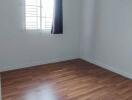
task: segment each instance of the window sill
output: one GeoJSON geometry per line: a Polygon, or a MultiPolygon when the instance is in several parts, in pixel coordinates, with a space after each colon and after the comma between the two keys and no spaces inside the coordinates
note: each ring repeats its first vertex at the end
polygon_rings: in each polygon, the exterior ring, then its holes
{"type": "Polygon", "coordinates": [[[25,29],[24,31],[28,33],[40,33],[47,34],[51,34],[51,31],[40,30],[36,30],[35,28],[35,30],[33,29],[29,30],[31,29],[25,29]]]}

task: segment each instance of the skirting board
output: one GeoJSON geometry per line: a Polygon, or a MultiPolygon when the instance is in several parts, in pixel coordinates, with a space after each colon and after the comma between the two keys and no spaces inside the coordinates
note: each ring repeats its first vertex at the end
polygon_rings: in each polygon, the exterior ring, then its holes
{"type": "MultiPolygon", "coordinates": [[[[128,73],[116,68],[114,68],[106,64],[101,63],[101,62],[90,59],[79,58],[81,59],[94,64],[100,67],[111,71],[121,75],[127,78],[132,79],[132,74],[128,73]]],[[[18,67],[19,66],[9,67],[0,67],[0,72],[12,70],[18,69],[25,68],[33,66],[37,65],[35,66],[40,65],[46,64],[59,62],[69,60],[76,59],[80,59],[78,58],[69,58],[67,59],[55,59],[50,61],[42,62],[44,61],[37,63],[39,62],[35,63],[34,63],[26,65],[22,65],[18,67]]]]}
{"type": "Polygon", "coordinates": [[[132,79],[132,74],[119,70],[121,69],[114,68],[108,65],[101,63],[101,62],[90,59],[86,59],[80,58],[86,61],[96,65],[102,68],[113,72],[118,74],[127,78],[132,79]]]}
{"type": "Polygon", "coordinates": [[[40,61],[34,62],[27,64],[23,64],[12,66],[10,66],[0,67],[0,72],[3,72],[13,70],[24,68],[28,68],[29,67],[41,65],[53,63],[65,61],[69,60],[78,59],[80,58],[78,57],[68,57],[66,58],[58,58],[45,61],[40,61]]]}

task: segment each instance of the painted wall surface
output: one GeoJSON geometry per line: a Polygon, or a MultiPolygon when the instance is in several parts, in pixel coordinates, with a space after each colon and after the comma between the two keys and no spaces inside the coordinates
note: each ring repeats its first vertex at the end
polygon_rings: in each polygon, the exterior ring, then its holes
{"type": "MultiPolygon", "coordinates": [[[[132,0],[95,0],[95,8],[96,10],[94,11],[96,16],[94,20],[95,20],[93,27],[95,28],[91,28],[92,32],[86,29],[90,26],[91,23],[88,22],[84,23],[83,36],[84,38],[85,36],[84,40],[82,40],[84,48],[81,50],[83,55],[82,56],[83,59],[93,62],[96,64],[100,65],[107,69],[109,69],[116,72],[126,76],[132,78],[132,11],[132,0]],[[91,38],[90,40],[88,39],[91,38]],[[92,33],[92,37],[91,35],[92,33]]],[[[83,20],[88,20],[93,19],[85,16],[92,12],[86,9],[84,10],[84,14],[85,19],[83,20]]],[[[90,5],[86,2],[90,0],[84,0],[84,8],[89,6],[90,5]]]]}
{"type": "Polygon", "coordinates": [[[65,0],[63,5],[64,9],[64,35],[55,35],[47,34],[39,32],[26,32],[23,27],[24,23],[24,0],[1,0],[0,3],[0,71],[17,68],[26,67],[34,65],[42,64],[59,61],[77,58],[81,58],[99,65],[103,67],[124,75],[128,77],[132,77],[132,45],[132,12],[131,14],[132,6],[132,0],[65,0]]]}
{"type": "Polygon", "coordinates": [[[0,71],[17,68],[25,67],[35,65],[48,63],[53,62],[66,60],[70,59],[79,58],[79,44],[80,22],[80,4],[81,0],[65,0],[63,1],[64,19],[64,34],[62,35],[55,35],[47,34],[39,32],[26,32],[23,27],[24,25],[24,0],[1,0],[0,3],[0,71]]]}
{"type": "Polygon", "coordinates": [[[82,21],[81,19],[82,23],[82,27],[80,28],[82,28],[82,32],[80,38],[81,36],[80,47],[80,54],[81,58],[85,58],[85,59],[89,58],[88,59],[92,57],[93,53],[94,53],[92,49],[94,45],[93,41],[95,37],[94,37],[93,33],[94,34],[96,29],[95,26],[95,20],[96,22],[95,17],[96,19],[95,12],[95,0],[82,0],[82,10],[81,8],[82,12],[82,21]]]}

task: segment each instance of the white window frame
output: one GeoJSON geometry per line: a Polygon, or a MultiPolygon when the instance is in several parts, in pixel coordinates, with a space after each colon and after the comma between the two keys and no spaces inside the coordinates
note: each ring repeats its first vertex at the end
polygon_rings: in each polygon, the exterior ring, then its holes
{"type": "MultiPolygon", "coordinates": [[[[43,8],[42,4],[42,0],[39,0],[40,2],[40,9],[39,7],[40,11],[40,15],[39,20],[40,18],[40,22],[39,25],[40,23],[40,28],[35,28],[31,29],[27,27],[27,18],[28,16],[26,14],[27,13],[26,9],[27,11],[26,7],[29,5],[26,5],[26,0],[25,1],[25,29],[27,31],[34,32],[38,32],[51,33],[52,25],[51,28],[49,30],[45,30],[47,29],[42,28],[42,18],[43,20],[42,12],[42,8],[43,8]]],[[[45,19],[48,18],[47,16],[45,19]]],[[[53,14],[52,17],[53,18],[53,14]]],[[[53,19],[51,20],[53,21],[53,19]]],[[[44,23],[46,24],[48,23],[44,23]]],[[[47,0],[47,1],[48,1],[49,0],[47,0]]],[[[53,1],[54,3],[54,0],[53,1]]],[[[54,11],[54,8],[53,9],[54,11]]],[[[37,26],[37,23],[36,24],[37,26]]],[[[45,25],[45,26],[46,26],[47,25],[45,25]]],[[[37,0],[36,0],[36,1],[37,1],[37,0]]]]}

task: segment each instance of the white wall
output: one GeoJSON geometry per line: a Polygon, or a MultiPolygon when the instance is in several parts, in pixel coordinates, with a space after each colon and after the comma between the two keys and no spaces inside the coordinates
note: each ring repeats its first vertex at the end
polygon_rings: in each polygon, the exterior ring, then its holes
{"type": "Polygon", "coordinates": [[[88,22],[94,18],[88,17],[87,17],[89,13],[91,13],[91,11],[89,11],[87,7],[91,4],[86,3],[89,1],[93,2],[91,1],[93,0],[84,0],[84,15],[86,22],[85,24],[84,22],[83,37],[85,37],[81,40],[83,47],[82,51],[81,49],[82,54],[82,58],[88,61],[90,61],[107,69],[109,69],[125,76],[128,77],[132,78],[132,11],[132,0],[96,0],[95,6],[96,10],[92,11],[95,12],[95,22],[93,21],[94,24],[92,28],[90,26],[90,30],[88,30],[91,23],[88,22]],[[92,33],[92,37],[91,35],[92,33]]]}
{"type": "Polygon", "coordinates": [[[96,22],[95,17],[95,0],[82,0],[82,10],[81,8],[82,12],[82,28],[81,26],[82,30],[81,37],[80,41],[81,39],[80,46],[80,54],[81,58],[85,58],[85,59],[89,58],[88,59],[92,57],[93,53],[93,52],[92,48],[94,44],[92,40],[94,39],[93,35],[95,31],[95,20],[96,22]]]}
{"type": "Polygon", "coordinates": [[[103,67],[132,78],[132,46],[132,12],[131,14],[132,6],[132,0],[64,0],[64,35],[54,35],[35,32],[25,32],[22,28],[24,20],[23,7],[23,0],[1,0],[0,3],[0,71],[17,68],[26,67],[34,65],[42,64],[76,58],[82,57],[81,58],[99,65],[103,67]],[[80,47],[80,52],[78,51],[80,47]]]}
{"type": "Polygon", "coordinates": [[[64,10],[64,34],[62,35],[55,35],[47,34],[36,32],[27,32],[22,28],[24,23],[24,0],[1,0],[0,3],[0,71],[6,70],[23,67],[26,67],[34,65],[42,64],[59,61],[77,58],[79,58],[79,45],[80,21],[80,4],[81,0],[64,0],[64,6],[63,4],[64,10]]]}

